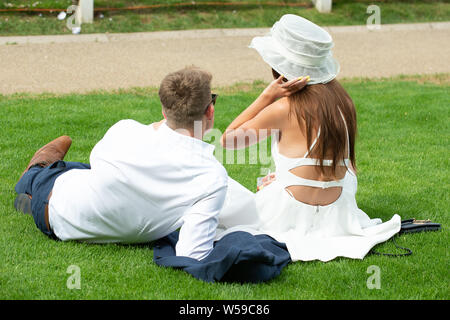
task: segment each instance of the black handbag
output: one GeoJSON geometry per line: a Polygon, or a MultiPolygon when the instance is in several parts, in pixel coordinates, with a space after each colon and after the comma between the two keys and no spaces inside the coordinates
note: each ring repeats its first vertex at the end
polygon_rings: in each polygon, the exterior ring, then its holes
{"type": "Polygon", "coordinates": [[[424,220],[417,220],[413,218],[414,219],[403,220],[401,223],[401,228],[399,233],[401,234],[408,233],[413,233],[425,231],[438,231],[441,229],[441,225],[438,223],[434,223],[429,220],[430,219],[424,220]]]}
{"type": "Polygon", "coordinates": [[[429,219],[425,220],[416,220],[415,218],[409,219],[401,221],[401,229],[397,234],[392,237],[393,242],[396,247],[407,252],[398,254],[376,252],[373,248],[370,253],[378,255],[390,256],[391,257],[407,256],[412,254],[412,250],[408,248],[400,247],[395,241],[395,237],[401,234],[414,233],[428,231],[437,231],[441,230],[441,224],[431,222],[429,219]]]}

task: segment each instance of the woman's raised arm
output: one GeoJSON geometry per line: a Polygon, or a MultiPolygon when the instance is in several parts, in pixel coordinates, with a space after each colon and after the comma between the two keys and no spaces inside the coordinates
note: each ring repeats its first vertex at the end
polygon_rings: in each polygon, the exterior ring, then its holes
{"type": "Polygon", "coordinates": [[[251,105],[242,112],[227,128],[225,132],[222,136],[221,143],[224,148],[231,149],[238,149],[250,146],[266,138],[271,135],[271,130],[282,128],[285,121],[287,121],[287,116],[289,111],[288,104],[280,98],[285,98],[302,89],[309,82],[309,77],[295,79],[287,82],[283,82],[283,76],[271,82],[268,86],[251,105]]]}

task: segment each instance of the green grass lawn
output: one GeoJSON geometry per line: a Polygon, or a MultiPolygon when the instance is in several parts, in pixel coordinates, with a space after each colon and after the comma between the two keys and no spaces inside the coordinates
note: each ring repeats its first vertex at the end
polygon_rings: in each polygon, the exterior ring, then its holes
{"type": "MultiPolygon", "coordinates": [[[[397,258],[369,255],[363,261],[340,258],[327,263],[317,262],[299,262],[288,265],[279,277],[267,283],[259,284],[244,284],[204,283],[181,271],[158,267],[152,262],[153,252],[150,246],[92,245],[74,242],[57,242],[50,240],[35,227],[32,218],[16,212],[13,207],[15,183],[34,152],[43,144],[60,135],[70,135],[74,142],[65,160],[88,162],[90,151],[111,125],[121,119],[130,118],[146,124],[160,119],[160,103],[155,89],[140,89],[117,92],[101,92],[82,95],[24,95],[0,96],[0,299],[449,299],[449,211],[450,177],[449,172],[450,102],[448,81],[439,83],[397,79],[380,81],[348,80],[343,83],[357,105],[359,133],[356,155],[359,174],[358,205],[371,216],[388,220],[397,212],[403,218],[429,218],[443,225],[443,231],[400,236],[396,243],[414,250],[412,256],[397,258]],[[69,275],[66,269],[71,265],[78,265],[81,271],[81,290],[70,290],[65,286],[69,275]],[[366,284],[369,276],[366,269],[373,265],[380,267],[381,289],[368,289],[366,284]]],[[[220,95],[216,108],[216,127],[223,131],[232,119],[256,97],[261,89],[262,83],[215,89],[220,95]]],[[[256,179],[260,174],[260,165],[224,165],[233,178],[254,191],[256,179]]],[[[378,251],[397,252],[391,241],[377,246],[378,251]]]]}
{"type": "MultiPolygon", "coordinates": [[[[435,21],[450,21],[450,2],[443,0],[385,0],[381,1],[363,0],[334,0],[332,13],[326,14],[321,14],[312,6],[310,0],[290,1],[270,0],[247,0],[248,5],[238,5],[243,1],[235,0],[223,0],[214,2],[232,2],[237,4],[230,6],[206,6],[201,4],[212,1],[204,0],[197,0],[195,6],[157,8],[137,11],[103,11],[104,18],[99,18],[100,11],[96,13],[96,17],[93,24],[83,24],[81,33],[126,32],[196,29],[214,28],[271,27],[283,14],[292,13],[300,15],[320,25],[364,25],[369,15],[366,11],[368,6],[375,3],[381,8],[381,24],[426,22],[435,21]],[[305,7],[294,7],[282,6],[283,3],[303,3],[305,7]],[[268,2],[281,4],[279,6],[267,5],[268,2]]],[[[71,0],[53,0],[31,1],[20,0],[16,1],[0,1],[0,9],[22,8],[49,8],[57,9],[53,12],[42,13],[40,17],[39,12],[23,13],[0,12],[0,36],[13,35],[64,34],[71,34],[66,25],[66,21],[57,20],[56,15],[71,4],[71,0]]],[[[132,6],[185,3],[191,1],[177,0],[137,0],[133,1],[119,0],[114,1],[96,0],[95,4],[96,8],[118,8],[132,6]]]]}

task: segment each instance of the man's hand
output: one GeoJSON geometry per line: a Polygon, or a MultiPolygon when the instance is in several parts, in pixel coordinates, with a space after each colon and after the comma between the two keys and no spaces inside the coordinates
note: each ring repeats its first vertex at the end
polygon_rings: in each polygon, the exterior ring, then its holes
{"type": "Polygon", "coordinates": [[[262,94],[267,96],[273,101],[283,97],[287,97],[300,90],[305,87],[309,80],[309,76],[303,77],[285,82],[283,82],[283,76],[280,76],[279,78],[271,82],[268,87],[264,90],[262,94]]]}

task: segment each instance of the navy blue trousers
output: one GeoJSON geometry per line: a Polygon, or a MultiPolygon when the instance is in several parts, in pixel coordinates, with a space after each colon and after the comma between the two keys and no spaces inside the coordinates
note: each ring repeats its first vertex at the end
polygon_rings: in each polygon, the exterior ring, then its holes
{"type": "Polygon", "coordinates": [[[82,163],[76,162],[57,161],[51,165],[44,168],[37,165],[32,167],[24,174],[15,187],[15,191],[18,193],[25,193],[32,196],[31,203],[31,209],[34,221],[38,229],[51,238],[56,239],[57,238],[53,231],[48,229],[45,222],[45,207],[48,203],[48,197],[53,188],[56,179],[62,174],[73,169],[90,169],[90,165],[82,163]]]}

